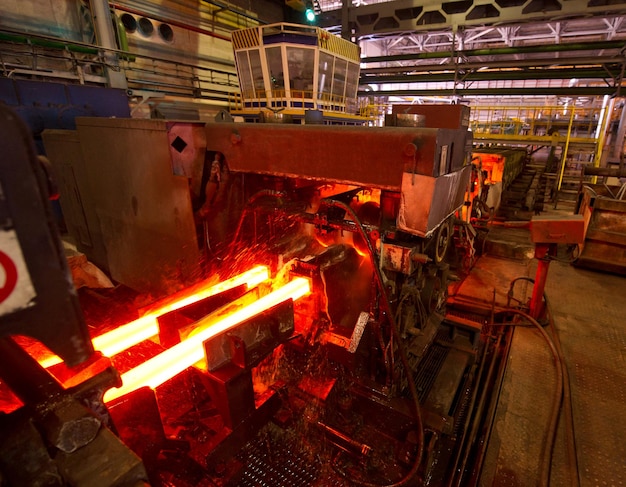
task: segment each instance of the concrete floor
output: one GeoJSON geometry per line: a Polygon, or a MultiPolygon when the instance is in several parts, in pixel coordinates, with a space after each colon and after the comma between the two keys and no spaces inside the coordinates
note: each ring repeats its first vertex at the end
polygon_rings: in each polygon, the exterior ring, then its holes
{"type": "MultiPolygon", "coordinates": [[[[626,277],[613,275],[577,268],[565,262],[554,261],[550,265],[546,289],[569,376],[571,392],[577,467],[568,460],[565,421],[562,413],[555,442],[550,486],[574,486],[578,480],[581,486],[626,486],[626,321],[621,307],[626,299],[626,277]]],[[[517,327],[515,332],[480,482],[481,486],[539,486],[539,474],[543,448],[556,386],[556,370],[552,355],[545,341],[536,329],[517,327]]],[[[510,281],[519,276],[534,277],[537,261],[528,258],[532,245],[527,231],[499,229],[489,236],[486,254],[481,257],[468,278],[456,289],[456,293],[487,301],[494,299],[499,304],[506,304],[510,281]],[[489,246],[489,240],[508,242],[516,249],[513,258],[500,255],[499,245],[489,246]]],[[[525,302],[531,295],[531,283],[519,282],[515,288],[515,296],[525,302]]]]}

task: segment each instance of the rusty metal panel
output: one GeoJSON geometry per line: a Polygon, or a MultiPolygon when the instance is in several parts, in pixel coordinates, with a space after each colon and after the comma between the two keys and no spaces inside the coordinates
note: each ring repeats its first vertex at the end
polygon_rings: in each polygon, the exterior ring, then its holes
{"type": "Polygon", "coordinates": [[[453,158],[462,157],[463,147],[453,151],[452,146],[458,131],[443,129],[392,127],[356,127],[342,126],[267,124],[240,124],[216,123],[206,125],[207,139],[207,150],[222,152],[231,170],[236,171],[336,182],[400,191],[404,171],[432,176],[440,174],[440,168],[444,167],[444,173],[460,163],[453,158]]]}
{"type": "Polygon", "coordinates": [[[392,107],[392,114],[414,114],[422,116],[424,119],[423,123],[425,127],[447,128],[468,128],[470,115],[470,107],[466,105],[456,104],[452,105],[448,104],[430,104],[418,105],[394,104],[392,107]]]}
{"type": "Polygon", "coordinates": [[[580,255],[574,263],[578,266],[603,271],[622,274],[626,274],[626,201],[609,197],[607,189],[601,185],[584,186],[581,204],[578,212],[585,220],[585,237],[583,245],[579,245],[580,255]]]}
{"type": "Polygon", "coordinates": [[[45,130],[42,135],[47,154],[54,169],[59,189],[59,199],[68,232],[73,237],[78,250],[86,255],[88,259],[99,267],[108,271],[108,262],[102,234],[96,215],[91,193],[80,189],[86,187],[86,171],[79,140],[77,132],[72,130],[45,130]]]}
{"type": "Polygon", "coordinates": [[[167,293],[197,278],[200,254],[197,242],[187,177],[174,175],[171,157],[167,123],[163,121],[128,119],[77,118],[77,128],[85,169],[85,187],[81,189],[81,194],[89,193],[107,253],[108,268],[113,279],[139,291],[160,294],[167,293]]]}
{"type": "Polygon", "coordinates": [[[465,192],[468,186],[471,173],[471,166],[466,166],[459,170],[436,178],[417,174],[404,173],[403,178],[400,209],[397,220],[398,229],[420,236],[428,236],[448,217],[463,205],[465,192]]]}
{"type": "Polygon", "coordinates": [[[382,265],[384,269],[405,274],[406,275],[411,275],[414,271],[416,266],[412,258],[412,254],[415,249],[411,246],[389,243],[384,241],[381,245],[381,249],[382,265]]]}
{"type": "Polygon", "coordinates": [[[573,215],[551,216],[541,215],[543,216],[534,216],[531,220],[531,239],[533,243],[556,243],[569,244],[582,243],[584,240],[584,220],[582,215],[573,215]]]}
{"type": "Polygon", "coordinates": [[[194,181],[200,181],[202,177],[203,162],[206,146],[206,142],[204,126],[204,122],[175,121],[177,122],[166,122],[167,129],[169,148],[171,156],[173,174],[180,176],[184,176],[194,181]]]}

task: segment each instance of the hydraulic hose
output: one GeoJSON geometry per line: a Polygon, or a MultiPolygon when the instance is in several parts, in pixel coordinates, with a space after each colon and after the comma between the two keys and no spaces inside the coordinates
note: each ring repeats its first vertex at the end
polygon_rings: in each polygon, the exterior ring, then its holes
{"type": "Polygon", "coordinates": [[[575,472],[575,474],[570,476],[571,483],[572,487],[579,487],[580,483],[577,453],[575,439],[575,430],[573,417],[571,389],[568,370],[564,361],[559,337],[556,328],[553,315],[546,295],[544,295],[545,303],[548,314],[549,326],[553,336],[554,343],[563,364],[563,403],[566,427],[567,447],[568,460],[570,468],[570,472],[575,472]]]}
{"type": "Polygon", "coordinates": [[[417,425],[418,440],[417,451],[413,464],[410,470],[402,479],[395,483],[383,485],[375,483],[349,478],[340,472],[343,477],[352,482],[364,487],[401,487],[407,485],[417,473],[421,464],[422,457],[424,450],[424,430],[418,394],[408,360],[400,339],[390,301],[385,291],[384,281],[379,266],[375,265],[375,252],[368,235],[358,217],[352,208],[348,205],[340,201],[330,199],[326,199],[322,202],[329,206],[333,206],[344,210],[350,215],[367,246],[372,259],[373,266],[375,270],[374,274],[381,293],[382,299],[390,324],[393,337],[397,344],[401,361],[407,375],[407,380],[414,407],[415,418],[417,425]]]}
{"type": "MultiPolygon", "coordinates": [[[[573,418],[571,391],[568,369],[564,360],[559,337],[555,326],[554,319],[546,293],[544,292],[543,298],[544,300],[548,318],[548,324],[553,338],[553,342],[558,353],[560,361],[562,365],[563,383],[563,403],[566,428],[567,448],[568,462],[570,467],[570,471],[574,471],[575,475],[571,478],[573,487],[578,487],[580,483],[575,437],[575,430],[573,418]]],[[[509,302],[513,294],[513,288],[516,282],[522,280],[527,281],[534,284],[534,279],[529,277],[522,276],[515,279],[511,282],[509,292],[509,302]]]]}
{"type": "MultiPolygon", "coordinates": [[[[510,308],[502,310],[505,313],[512,313],[520,316],[534,326],[545,340],[549,347],[555,363],[557,385],[554,397],[553,404],[550,414],[549,423],[546,441],[543,446],[539,485],[541,487],[548,487],[550,482],[550,471],[551,467],[552,453],[554,446],[563,392],[563,386],[564,380],[562,359],[554,343],[550,337],[539,322],[527,313],[517,309],[510,308]]],[[[498,323],[498,325],[509,325],[516,326],[516,323],[498,323]]]]}

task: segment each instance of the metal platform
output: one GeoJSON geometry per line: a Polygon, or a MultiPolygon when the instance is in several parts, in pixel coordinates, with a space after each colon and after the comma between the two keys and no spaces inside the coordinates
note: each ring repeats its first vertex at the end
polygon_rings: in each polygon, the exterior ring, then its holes
{"type": "MultiPolygon", "coordinates": [[[[570,379],[577,468],[568,460],[565,422],[562,414],[557,433],[552,464],[550,486],[576,486],[576,475],[581,486],[626,485],[626,445],[623,440],[626,436],[626,331],[620,306],[626,283],[624,277],[576,268],[564,262],[553,262],[550,267],[546,289],[570,379]]],[[[538,486],[541,458],[556,381],[555,366],[547,345],[536,329],[517,327],[515,332],[504,381],[501,391],[480,482],[484,486],[538,486]]],[[[481,257],[468,279],[461,284],[455,293],[486,301],[494,300],[499,304],[505,304],[510,281],[519,276],[534,277],[536,261],[506,259],[487,255],[481,257]]],[[[531,283],[519,282],[514,295],[523,300],[531,295],[531,283]]]]}

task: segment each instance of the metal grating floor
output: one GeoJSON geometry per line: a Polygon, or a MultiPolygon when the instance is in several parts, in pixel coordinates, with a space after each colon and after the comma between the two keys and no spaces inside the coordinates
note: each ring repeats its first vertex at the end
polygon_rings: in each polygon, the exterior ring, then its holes
{"type": "MultiPolygon", "coordinates": [[[[546,291],[554,317],[570,378],[580,486],[626,486],[626,321],[623,307],[626,296],[626,278],[577,268],[561,262],[553,262],[550,266],[546,291]]],[[[484,486],[534,486],[538,484],[542,448],[554,391],[556,376],[551,354],[537,331],[525,327],[516,329],[480,483],[484,486]]],[[[470,276],[456,292],[465,296],[474,296],[479,299],[495,294],[498,303],[504,304],[509,280],[521,276],[534,277],[536,264],[483,256],[470,276]]],[[[564,422],[561,418],[555,444],[551,474],[551,486],[572,486],[576,473],[567,460],[564,422]]],[[[516,288],[516,296],[530,296],[530,284],[525,290],[520,282],[516,288]]]]}
{"type": "Polygon", "coordinates": [[[574,268],[570,266],[557,265],[550,269],[547,290],[555,318],[569,372],[573,398],[573,409],[578,456],[580,481],[582,486],[626,486],[626,323],[623,306],[626,295],[626,278],[574,268]]]}

